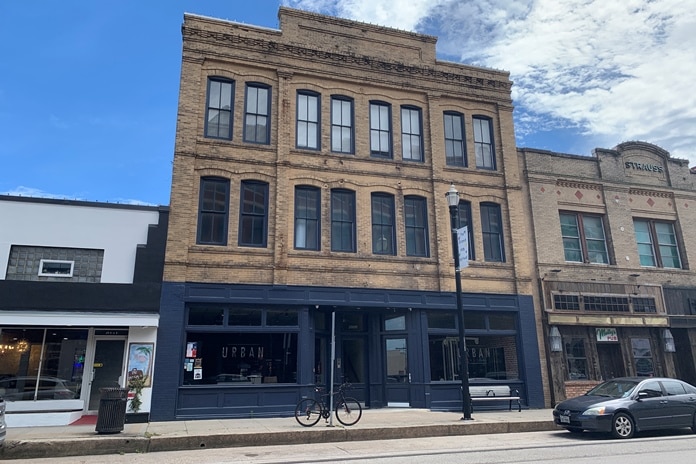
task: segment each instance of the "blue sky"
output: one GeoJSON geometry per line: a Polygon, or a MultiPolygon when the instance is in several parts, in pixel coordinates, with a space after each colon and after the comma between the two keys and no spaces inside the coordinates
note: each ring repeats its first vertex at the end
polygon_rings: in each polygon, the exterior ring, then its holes
{"type": "Polygon", "coordinates": [[[511,71],[518,145],[589,156],[594,147],[610,148],[626,140],[647,140],[696,166],[696,92],[690,91],[696,78],[696,5],[694,0],[626,0],[612,2],[585,0],[260,0],[168,0],[32,1],[0,2],[0,193],[126,203],[168,204],[175,131],[181,52],[181,23],[186,12],[277,29],[277,12],[280,4],[361,21],[436,35],[439,58],[511,71]]]}

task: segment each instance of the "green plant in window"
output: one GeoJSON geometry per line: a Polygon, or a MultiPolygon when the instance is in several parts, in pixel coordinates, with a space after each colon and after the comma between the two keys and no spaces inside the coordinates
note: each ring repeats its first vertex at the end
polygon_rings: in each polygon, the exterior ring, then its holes
{"type": "Polygon", "coordinates": [[[130,401],[129,408],[133,413],[138,413],[142,405],[142,401],[141,397],[143,388],[147,385],[147,376],[130,376],[128,382],[128,388],[130,392],[133,392],[134,396],[130,401]]]}

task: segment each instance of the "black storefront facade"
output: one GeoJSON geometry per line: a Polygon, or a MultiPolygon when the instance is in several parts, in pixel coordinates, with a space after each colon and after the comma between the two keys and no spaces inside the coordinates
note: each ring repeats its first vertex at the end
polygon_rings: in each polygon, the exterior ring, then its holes
{"type": "MultiPolygon", "coordinates": [[[[331,368],[332,324],[335,332],[334,382],[351,382],[351,393],[369,408],[396,407],[428,408],[436,410],[460,410],[461,402],[455,294],[417,291],[193,283],[170,283],[163,283],[160,326],[158,333],[158,362],[155,367],[151,419],[157,421],[234,417],[262,417],[291,415],[298,400],[313,393],[313,385],[328,385],[331,368]]],[[[533,408],[544,407],[544,402],[533,305],[531,296],[464,293],[463,300],[471,385],[508,385],[521,393],[524,405],[533,408]]],[[[491,402],[487,407],[508,407],[506,402],[491,402]]]]}

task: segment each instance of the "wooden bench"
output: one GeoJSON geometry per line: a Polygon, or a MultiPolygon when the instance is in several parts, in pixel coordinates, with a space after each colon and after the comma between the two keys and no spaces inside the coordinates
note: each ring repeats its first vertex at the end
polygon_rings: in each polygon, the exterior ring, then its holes
{"type": "Polygon", "coordinates": [[[473,411],[473,406],[475,402],[490,401],[509,401],[509,409],[511,412],[513,400],[517,402],[518,412],[521,412],[521,408],[520,395],[518,389],[512,389],[506,385],[477,385],[469,387],[471,403],[471,410],[473,411]]]}

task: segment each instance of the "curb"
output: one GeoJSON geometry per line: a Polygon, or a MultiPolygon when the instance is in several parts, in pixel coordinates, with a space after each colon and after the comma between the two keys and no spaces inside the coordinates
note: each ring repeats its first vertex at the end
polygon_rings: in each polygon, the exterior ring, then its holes
{"type": "Polygon", "coordinates": [[[261,446],[270,444],[282,445],[399,439],[487,434],[514,433],[558,430],[553,421],[530,421],[525,422],[471,423],[442,424],[436,425],[355,429],[347,428],[315,429],[310,432],[305,430],[282,432],[266,432],[168,437],[155,435],[150,437],[99,437],[83,439],[62,439],[35,441],[7,441],[0,451],[0,460],[60,457],[115,454],[143,453],[214,448],[261,446]]]}

